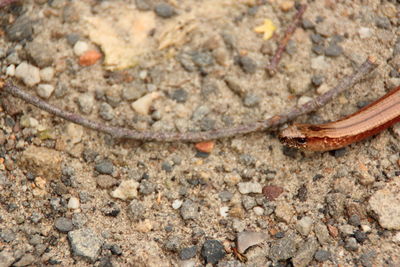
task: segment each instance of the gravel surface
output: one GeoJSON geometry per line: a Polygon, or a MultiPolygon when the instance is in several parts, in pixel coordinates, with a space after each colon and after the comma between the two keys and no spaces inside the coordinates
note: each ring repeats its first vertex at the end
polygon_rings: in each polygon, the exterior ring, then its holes
{"type": "MultiPolygon", "coordinates": [[[[203,144],[160,143],[118,140],[59,119],[10,96],[1,95],[0,115],[0,266],[262,266],[400,266],[400,125],[395,126],[377,136],[337,151],[322,153],[307,153],[283,147],[276,138],[277,132],[251,134],[203,144]]],[[[25,90],[59,107],[103,123],[137,130],[179,132],[209,130],[265,119],[304,102],[336,85],[337,81],[350,73],[371,54],[379,60],[380,66],[372,75],[316,112],[299,118],[295,122],[319,123],[337,119],[351,113],[400,84],[399,1],[379,0],[357,1],[299,1],[309,4],[301,24],[291,39],[275,74],[271,75],[264,70],[295,13],[297,4],[290,0],[264,1],[196,0],[160,1],[156,0],[104,1],[29,0],[17,2],[0,10],[0,77],[12,79],[25,90]],[[276,26],[276,33],[268,40],[253,30],[264,24],[267,18],[276,26]]]]}

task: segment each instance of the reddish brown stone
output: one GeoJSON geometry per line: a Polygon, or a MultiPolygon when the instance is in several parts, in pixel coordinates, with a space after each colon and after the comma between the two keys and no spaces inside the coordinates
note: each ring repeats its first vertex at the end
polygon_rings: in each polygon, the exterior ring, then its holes
{"type": "Polygon", "coordinates": [[[284,191],[282,187],[276,186],[270,185],[272,186],[264,186],[262,190],[262,192],[269,201],[273,201],[284,191]]]}

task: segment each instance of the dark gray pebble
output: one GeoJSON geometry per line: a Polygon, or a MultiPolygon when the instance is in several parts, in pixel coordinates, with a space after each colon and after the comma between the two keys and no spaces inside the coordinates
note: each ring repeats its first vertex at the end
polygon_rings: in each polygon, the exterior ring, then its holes
{"type": "Polygon", "coordinates": [[[192,72],[196,70],[196,66],[193,61],[192,58],[192,56],[188,53],[181,53],[176,56],[177,61],[181,64],[184,69],[189,72],[192,72]]]}
{"type": "Polygon", "coordinates": [[[320,55],[324,54],[325,49],[323,45],[317,44],[313,44],[312,46],[312,50],[315,54],[320,55]]]}
{"type": "Polygon", "coordinates": [[[112,106],[107,103],[104,102],[100,104],[99,111],[99,116],[103,119],[107,121],[109,121],[113,119],[114,117],[114,111],[112,107],[112,106]]]}
{"type": "Polygon", "coordinates": [[[54,227],[59,231],[65,233],[67,233],[73,230],[73,224],[71,219],[64,217],[60,217],[56,219],[54,223],[54,227]]]}
{"type": "Polygon", "coordinates": [[[8,37],[10,41],[21,41],[26,39],[28,40],[32,38],[33,30],[33,23],[29,18],[24,16],[20,16],[20,17],[16,19],[14,23],[6,30],[7,34],[7,38],[8,37]]]}
{"type": "Polygon", "coordinates": [[[184,248],[179,252],[179,256],[181,260],[187,260],[196,256],[197,248],[197,246],[192,246],[190,247],[184,248]]]}
{"type": "Polygon", "coordinates": [[[183,89],[180,88],[173,91],[171,95],[171,99],[172,99],[179,103],[185,103],[187,101],[188,95],[187,91],[183,89]]]}
{"type": "Polygon", "coordinates": [[[257,68],[257,63],[251,58],[247,56],[240,56],[238,60],[239,65],[245,73],[252,74],[253,74],[256,72],[257,68]]]}
{"type": "Polygon", "coordinates": [[[302,22],[302,27],[305,29],[314,29],[315,27],[314,23],[310,20],[307,19],[303,19],[302,22]]]}
{"type": "Polygon", "coordinates": [[[114,167],[112,162],[108,159],[104,159],[95,164],[95,169],[96,171],[101,174],[106,174],[111,175],[113,173],[114,167]]]}
{"type": "Polygon", "coordinates": [[[346,147],[330,151],[329,152],[330,155],[335,157],[338,158],[344,156],[346,153],[346,148],[344,148],[346,147]]]}
{"type": "Polygon", "coordinates": [[[160,17],[165,18],[169,18],[177,14],[175,8],[169,4],[165,3],[159,3],[161,4],[157,4],[154,9],[155,13],[160,17]]]}
{"type": "Polygon", "coordinates": [[[200,122],[200,127],[202,131],[209,131],[215,129],[215,127],[216,121],[213,119],[208,117],[204,117],[200,122]]]}
{"type": "Polygon", "coordinates": [[[87,148],[83,150],[82,155],[84,160],[89,163],[94,161],[99,154],[95,151],[87,148]]]}
{"type": "Polygon", "coordinates": [[[321,35],[314,33],[310,35],[310,37],[311,41],[315,44],[323,44],[324,40],[325,40],[324,37],[321,36],[321,35]]]}
{"type": "Polygon", "coordinates": [[[134,200],[131,201],[128,207],[128,215],[130,219],[134,221],[138,221],[144,218],[145,212],[145,206],[139,201],[134,199],[134,200]]]}
{"type": "Polygon", "coordinates": [[[197,151],[195,155],[195,157],[200,158],[205,158],[209,157],[210,154],[205,152],[199,151],[197,151]]]}
{"type": "Polygon", "coordinates": [[[389,29],[391,28],[391,24],[389,19],[386,17],[383,16],[381,17],[376,18],[375,23],[378,28],[385,29],[389,29]]]}
{"type": "Polygon", "coordinates": [[[363,244],[368,238],[367,234],[365,232],[358,230],[357,230],[354,232],[354,236],[358,243],[363,244]]]}
{"type": "Polygon", "coordinates": [[[360,217],[358,215],[354,214],[352,215],[351,215],[348,221],[350,225],[352,225],[357,227],[361,225],[360,217]]]}
{"type": "Polygon", "coordinates": [[[330,259],[331,257],[331,255],[329,251],[323,250],[319,250],[315,253],[314,257],[316,261],[320,262],[324,262],[330,259]]]}
{"type": "Polygon", "coordinates": [[[335,43],[331,43],[325,50],[325,55],[329,57],[336,57],[340,56],[343,52],[343,48],[339,45],[335,43]]]}
{"type": "Polygon", "coordinates": [[[313,75],[311,79],[312,84],[317,87],[319,87],[324,81],[324,76],[320,75],[313,75]]]}
{"type": "Polygon", "coordinates": [[[226,253],[223,245],[217,240],[208,240],[204,242],[204,243],[201,250],[201,255],[207,264],[208,263],[215,264],[223,258],[225,257],[226,253]]]}
{"type": "Polygon", "coordinates": [[[118,256],[122,255],[123,251],[122,251],[121,247],[115,244],[113,244],[112,246],[111,244],[110,251],[111,251],[113,255],[117,255],[118,256]]]}

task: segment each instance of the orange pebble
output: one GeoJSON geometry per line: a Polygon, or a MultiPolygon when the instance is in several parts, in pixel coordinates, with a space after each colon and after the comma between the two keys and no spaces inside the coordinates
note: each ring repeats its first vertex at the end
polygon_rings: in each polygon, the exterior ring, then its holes
{"type": "Polygon", "coordinates": [[[90,50],[88,51],[87,51],[82,55],[79,58],[79,64],[82,66],[90,66],[96,63],[102,56],[98,51],[94,50],[90,50]]]}
{"type": "Polygon", "coordinates": [[[195,148],[200,151],[202,152],[209,153],[213,150],[215,143],[212,141],[205,141],[207,142],[202,142],[195,144],[195,148]]]}

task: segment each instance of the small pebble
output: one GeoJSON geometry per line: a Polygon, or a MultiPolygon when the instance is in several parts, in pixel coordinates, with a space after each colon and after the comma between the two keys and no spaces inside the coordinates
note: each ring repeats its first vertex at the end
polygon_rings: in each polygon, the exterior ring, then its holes
{"type": "Polygon", "coordinates": [[[371,37],[372,35],[372,30],[369,28],[365,27],[361,27],[360,29],[359,27],[358,33],[361,39],[366,39],[371,37]]]}
{"type": "Polygon", "coordinates": [[[302,96],[298,99],[298,103],[297,104],[299,107],[303,105],[312,100],[313,100],[313,98],[306,96],[302,96]]]}
{"type": "Polygon", "coordinates": [[[183,201],[178,199],[176,200],[174,200],[172,204],[172,208],[175,209],[179,209],[182,205],[183,201]]]}
{"type": "Polygon", "coordinates": [[[95,100],[92,94],[88,93],[87,93],[80,95],[78,98],[78,104],[81,112],[85,114],[89,114],[92,112],[95,101],[95,100]]]}
{"type": "Polygon", "coordinates": [[[68,232],[73,230],[73,225],[72,220],[65,217],[60,217],[56,219],[54,223],[54,227],[59,231],[63,233],[68,233],[68,232]]]}
{"type": "Polygon", "coordinates": [[[114,166],[112,162],[113,161],[111,161],[107,159],[102,159],[104,160],[100,160],[97,164],[96,162],[95,169],[96,171],[101,174],[106,174],[110,175],[112,174],[114,170],[114,166]]]}
{"type": "Polygon", "coordinates": [[[256,206],[257,204],[254,197],[248,196],[246,195],[242,197],[242,204],[245,209],[245,210],[249,210],[256,206]]]}
{"type": "Polygon", "coordinates": [[[135,100],[138,99],[143,96],[146,92],[146,91],[145,87],[141,84],[137,83],[139,84],[131,84],[127,86],[125,86],[122,90],[122,98],[127,101],[135,100]]]}
{"type": "Polygon", "coordinates": [[[37,93],[40,97],[44,99],[48,99],[50,97],[54,90],[55,89],[53,85],[49,84],[39,84],[37,87],[37,93]]]}
{"type": "Polygon", "coordinates": [[[177,89],[173,91],[171,95],[171,99],[172,99],[179,103],[185,103],[187,101],[188,95],[187,91],[183,89],[177,89]]]}
{"type": "Polygon", "coordinates": [[[40,70],[40,76],[41,80],[45,82],[49,82],[52,81],[52,80],[54,76],[54,68],[52,67],[47,67],[40,70]]]}
{"type": "Polygon", "coordinates": [[[247,56],[240,56],[238,61],[239,65],[245,73],[252,74],[253,74],[256,72],[257,68],[257,63],[251,58],[247,56]]]}
{"type": "Polygon", "coordinates": [[[245,107],[254,107],[258,105],[261,101],[261,98],[259,96],[252,93],[247,93],[244,98],[243,103],[245,107]]]}
{"type": "Polygon", "coordinates": [[[343,48],[339,45],[335,43],[331,44],[325,49],[325,55],[329,57],[336,57],[340,56],[343,52],[343,48]]]}
{"type": "Polygon", "coordinates": [[[88,52],[89,47],[87,43],[83,41],[77,41],[74,46],[73,49],[73,50],[75,54],[75,55],[79,56],[83,55],[87,50],[88,52]]]}
{"type": "Polygon", "coordinates": [[[262,187],[260,183],[254,182],[240,182],[242,183],[238,183],[238,189],[241,194],[258,193],[262,193],[262,187]]]}
{"type": "Polygon", "coordinates": [[[305,29],[314,29],[315,27],[314,23],[310,20],[303,18],[302,23],[302,27],[305,29]]]}
{"type": "Polygon", "coordinates": [[[209,52],[194,52],[192,55],[192,60],[195,65],[202,68],[206,67],[213,64],[214,62],[212,54],[209,52]]]}
{"type": "Polygon", "coordinates": [[[79,199],[75,197],[71,197],[68,202],[68,207],[69,209],[73,209],[75,210],[79,208],[80,204],[80,203],[79,199]]]}
{"type": "Polygon", "coordinates": [[[319,70],[322,71],[330,68],[330,64],[327,62],[326,61],[324,56],[319,56],[317,57],[312,59],[311,62],[311,68],[315,70],[319,70]]]}
{"type": "Polygon", "coordinates": [[[197,250],[197,246],[193,246],[185,248],[184,248],[179,252],[179,256],[181,260],[187,260],[192,258],[196,256],[197,250]]]}
{"type": "Polygon", "coordinates": [[[261,207],[257,206],[253,208],[253,213],[254,211],[255,215],[260,216],[264,215],[264,213],[265,209],[261,207]]]}
{"type": "Polygon", "coordinates": [[[157,4],[154,8],[155,13],[160,17],[165,18],[169,18],[177,14],[175,8],[169,4],[167,3],[159,3],[161,4],[157,4]]]}
{"type": "Polygon", "coordinates": [[[40,72],[39,68],[35,67],[36,66],[31,65],[24,61],[20,64],[17,67],[15,71],[15,76],[18,78],[22,79],[24,83],[28,86],[33,86],[39,83],[40,81],[40,72]]]}
{"type": "Polygon", "coordinates": [[[314,257],[316,261],[320,262],[324,262],[330,259],[331,257],[331,255],[329,251],[323,250],[319,250],[315,253],[314,257]]]}
{"type": "Polygon", "coordinates": [[[211,153],[214,147],[215,143],[214,141],[207,141],[203,142],[197,143],[196,142],[195,147],[198,151],[207,153],[211,153]]]}
{"type": "Polygon", "coordinates": [[[134,102],[131,105],[132,109],[138,113],[142,115],[148,115],[151,106],[153,101],[158,98],[160,97],[160,93],[156,92],[153,92],[148,94],[138,99],[134,102]]]}
{"type": "Polygon", "coordinates": [[[260,232],[254,232],[246,231],[238,233],[237,238],[237,248],[240,253],[245,253],[246,250],[252,246],[256,245],[265,241],[265,239],[266,241],[268,236],[264,233],[260,232]]]}
{"type": "MultiPolygon", "coordinates": [[[[66,35],[66,39],[69,45],[71,45],[73,48],[78,41],[79,41],[80,37],[78,34],[72,33],[66,35]]],[[[80,47],[79,49],[78,47],[78,53],[79,51],[80,47]]],[[[74,52],[76,55],[75,51],[74,49],[74,52]]]]}
{"type": "Polygon", "coordinates": [[[135,199],[133,199],[130,203],[128,207],[128,215],[130,219],[136,222],[143,219],[145,214],[145,206],[139,201],[135,199]]]}
{"type": "Polygon", "coordinates": [[[226,253],[223,245],[217,240],[206,240],[203,245],[201,251],[201,255],[207,264],[209,263],[214,264],[218,263],[221,259],[225,257],[226,253]]]}
{"type": "Polygon", "coordinates": [[[100,175],[96,177],[96,182],[99,187],[103,189],[107,189],[112,187],[117,184],[117,180],[111,176],[107,175],[100,175]]]}
{"type": "Polygon", "coordinates": [[[110,104],[102,102],[99,108],[99,115],[102,119],[106,121],[110,121],[110,120],[114,119],[114,111],[111,105],[108,105],[110,104]]]}
{"type": "Polygon", "coordinates": [[[189,199],[186,199],[183,203],[180,209],[180,212],[181,216],[184,220],[188,220],[195,219],[197,218],[199,214],[198,211],[199,207],[198,204],[189,199]]]}
{"type": "Polygon", "coordinates": [[[313,220],[311,217],[305,216],[296,223],[296,228],[299,233],[304,236],[308,236],[311,231],[311,229],[313,224],[313,220]]]}
{"type": "Polygon", "coordinates": [[[34,22],[28,17],[26,16],[19,16],[14,22],[11,26],[7,27],[6,34],[7,32],[7,37],[12,41],[17,41],[28,40],[32,38],[34,22]]]}
{"type": "Polygon", "coordinates": [[[347,238],[345,243],[344,248],[349,251],[357,251],[359,247],[359,244],[358,244],[356,239],[352,237],[348,238],[347,238]]]}
{"type": "Polygon", "coordinates": [[[68,232],[68,237],[73,254],[76,256],[82,257],[92,262],[95,262],[99,255],[104,241],[94,232],[88,228],[84,228],[68,232]]]}
{"type": "Polygon", "coordinates": [[[102,55],[101,53],[95,50],[89,50],[85,52],[79,57],[79,64],[82,66],[89,66],[94,65],[97,61],[101,59],[102,55]]]}
{"type": "Polygon", "coordinates": [[[120,184],[115,190],[110,193],[111,196],[122,200],[126,200],[136,198],[138,194],[138,191],[139,183],[133,180],[125,180],[120,183],[120,184]]]}
{"type": "Polygon", "coordinates": [[[48,45],[48,43],[41,43],[34,41],[29,43],[25,46],[25,48],[30,58],[32,59],[36,66],[42,68],[50,66],[53,64],[55,49],[54,51],[54,47],[48,45]]]}
{"type": "Polygon", "coordinates": [[[218,195],[222,202],[227,202],[231,200],[233,196],[234,195],[230,192],[225,190],[221,192],[218,195]]]}
{"type": "Polygon", "coordinates": [[[314,86],[319,87],[324,81],[324,76],[318,75],[314,75],[311,77],[311,81],[314,86]]]}
{"type": "Polygon", "coordinates": [[[11,76],[11,77],[15,75],[15,69],[16,69],[14,64],[9,65],[6,69],[6,74],[7,76],[11,76]]]}
{"type": "Polygon", "coordinates": [[[151,0],[135,0],[135,4],[137,9],[141,11],[149,11],[151,8],[151,0]]]}

